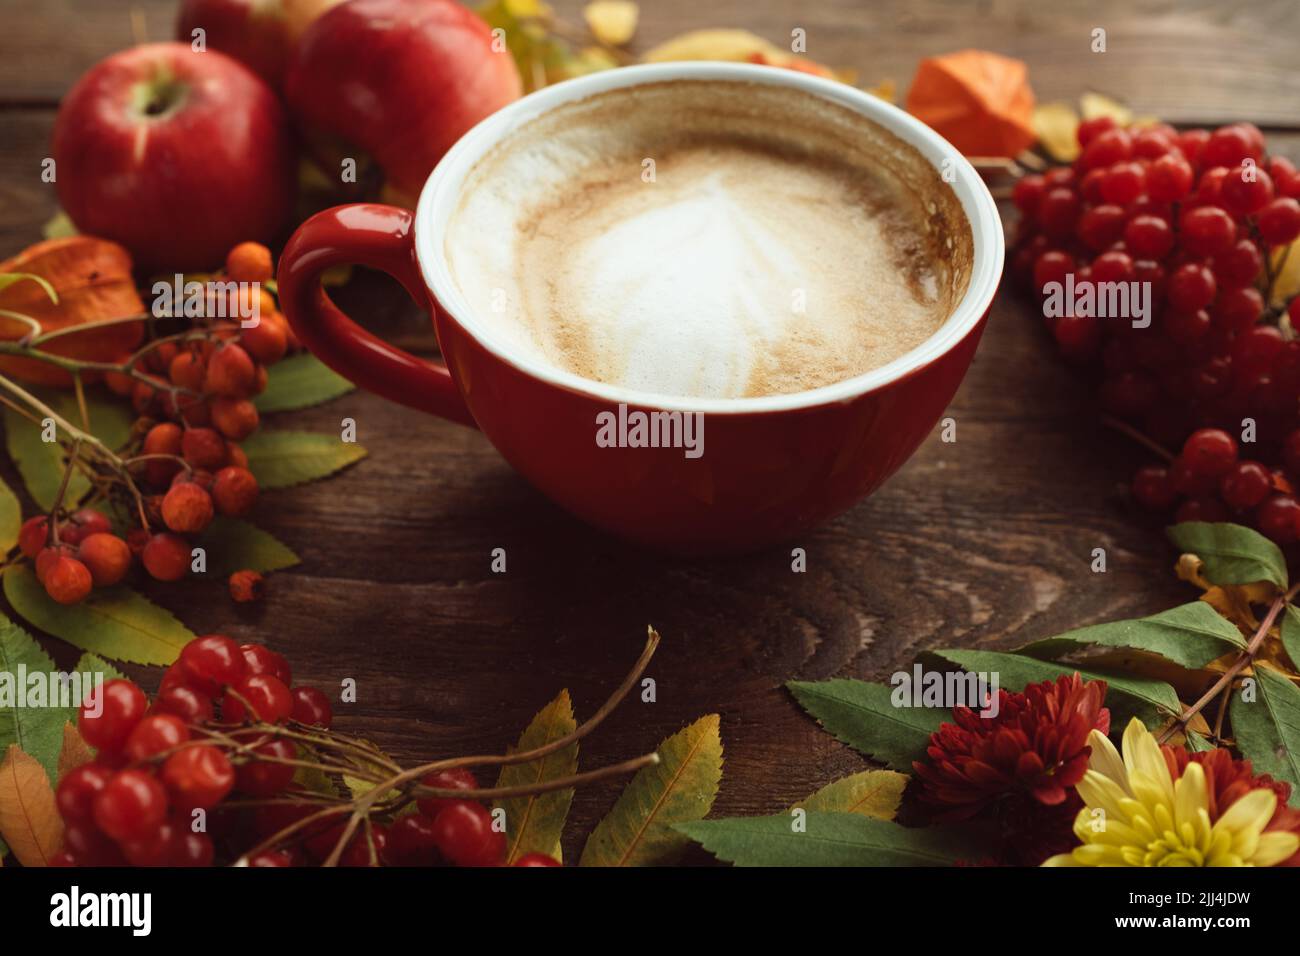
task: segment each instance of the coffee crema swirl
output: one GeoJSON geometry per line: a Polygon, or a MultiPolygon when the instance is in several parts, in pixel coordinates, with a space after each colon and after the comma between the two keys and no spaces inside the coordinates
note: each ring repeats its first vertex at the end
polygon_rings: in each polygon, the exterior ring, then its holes
{"type": "Polygon", "coordinates": [[[949,315],[968,284],[972,254],[971,230],[956,198],[917,152],[870,119],[799,90],[757,83],[685,80],[610,91],[557,109],[507,135],[471,171],[444,240],[451,273],[477,318],[508,343],[545,363],[600,382],[677,397],[734,398],[799,392],[842,381],[892,361],[928,339],[949,315]]]}

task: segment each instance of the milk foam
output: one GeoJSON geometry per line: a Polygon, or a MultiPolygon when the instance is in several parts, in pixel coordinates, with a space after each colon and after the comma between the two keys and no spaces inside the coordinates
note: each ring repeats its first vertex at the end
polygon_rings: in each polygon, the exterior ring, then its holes
{"type": "MultiPolygon", "coordinates": [[[[544,118],[510,136],[472,172],[448,230],[446,248],[451,271],[474,312],[498,336],[535,358],[590,379],[651,392],[694,397],[739,397],[801,391],[849,378],[899,357],[934,333],[955,302],[954,273],[930,211],[891,173],[879,148],[863,163],[842,124],[870,126],[874,136],[889,136],[866,120],[812,115],[807,95],[749,84],[713,83],[685,92],[681,84],[601,96],[544,118]]],[[[930,169],[918,156],[907,156],[913,167],[930,169]]]]}

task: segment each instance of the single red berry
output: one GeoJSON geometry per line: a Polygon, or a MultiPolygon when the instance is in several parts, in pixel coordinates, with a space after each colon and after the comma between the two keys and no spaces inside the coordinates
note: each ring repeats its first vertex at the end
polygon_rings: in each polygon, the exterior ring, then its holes
{"type": "Polygon", "coordinates": [[[47,545],[49,537],[49,528],[48,517],[44,515],[38,515],[28,519],[22,524],[19,534],[19,545],[23,555],[34,560],[47,545]]]}
{"type": "Polygon", "coordinates": [[[112,753],[122,750],[130,733],[144,716],[147,708],[147,699],[143,691],[132,681],[118,678],[110,680],[91,690],[79,711],[78,728],[85,742],[102,751],[112,753]]]}
{"type": "Polygon", "coordinates": [[[288,850],[275,850],[273,851],[264,851],[248,859],[247,863],[248,867],[257,867],[276,868],[291,867],[295,864],[293,856],[288,850]]]}
{"type": "Polygon", "coordinates": [[[163,498],[162,511],[164,521],[171,530],[180,533],[200,533],[210,524],[214,514],[214,508],[212,496],[195,482],[182,482],[173,485],[163,498]]]}
{"type": "Polygon", "coordinates": [[[1183,447],[1182,457],[1194,471],[1200,474],[1217,478],[1227,473],[1237,461],[1238,450],[1236,441],[1226,432],[1220,429],[1207,428],[1198,430],[1188,437],[1183,447]]]}
{"type": "Polygon", "coordinates": [[[1263,269],[1263,258],[1256,243],[1248,239],[1240,239],[1224,252],[1214,256],[1213,263],[1216,280],[1221,287],[1239,287],[1250,286],[1263,269]]]}
{"type": "Polygon", "coordinates": [[[222,801],[235,786],[235,770],[226,755],[215,746],[201,744],[184,748],[168,757],[162,768],[161,777],[177,807],[187,810],[198,808],[210,809],[222,801]]]}
{"type": "Polygon", "coordinates": [[[1257,223],[1261,237],[1270,245],[1275,246],[1287,245],[1300,237],[1300,203],[1295,198],[1283,197],[1274,200],[1258,212],[1257,223]]]}
{"type": "Polygon", "coordinates": [[[169,807],[165,790],[152,773],[143,770],[127,769],[116,774],[93,800],[93,815],[95,823],[101,831],[119,843],[140,838],[155,830],[165,819],[169,807]]]}
{"type": "Polygon", "coordinates": [[[251,603],[261,599],[265,589],[265,581],[263,576],[258,572],[248,569],[235,572],[229,577],[228,586],[231,597],[236,603],[251,603]]]}
{"type": "Polygon", "coordinates": [[[1211,495],[1216,489],[1218,476],[1206,474],[1195,469],[1185,457],[1179,455],[1169,466],[1170,480],[1178,494],[1191,498],[1211,495]]]}
{"type": "Polygon", "coordinates": [[[513,866],[518,867],[560,867],[561,865],[559,861],[548,855],[539,853],[530,853],[520,857],[514,862],[513,866]]]}
{"type": "Polygon", "coordinates": [[[1059,239],[1067,238],[1073,233],[1080,209],[1079,197],[1072,189],[1064,187],[1054,187],[1045,192],[1038,204],[1037,216],[1040,229],[1048,236],[1059,239]]]}
{"type": "Polygon", "coordinates": [[[253,675],[266,674],[275,677],[287,686],[292,686],[292,677],[290,665],[284,656],[260,644],[247,643],[240,645],[240,651],[245,661],[247,674],[253,675]]]}
{"type": "Polygon", "coordinates": [[[211,404],[212,425],[226,438],[233,441],[241,441],[253,433],[258,427],[260,419],[256,406],[250,400],[219,397],[213,400],[211,404]]]}
{"type": "Polygon", "coordinates": [[[275,762],[271,760],[291,760],[296,758],[296,749],[290,741],[275,738],[255,748],[252,759],[236,767],[236,788],[247,795],[257,797],[271,797],[281,792],[291,785],[295,768],[291,765],[275,762]]]}
{"type": "Polygon", "coordinates": [[[182,648],[178,660],[187,682],[192,686],[213,693],[240,680],[246,673],[247,667],[240,646],[232,639],[223,635],[212,634],[195,638],[182,648]]]}
{"type": "Polygon", "coordinates": [[[1272,479],[1268,468],[1256,461],[1241,461],[1232,467],[1223,477],[1220,484],[1220,493],[1227,505],[1237,511],[1246,511],[1262,503],[1269,495],[1272,490],[1272,479]]]}
{"type": "Polygon", "coordinates": [[[1231,248],[1237,237],[1236,223],[1226,211],[1216,206],[1198,206],[1188,208],[1182,213],[1180,221],[1181,238],[1188,251],[1196,255],[1209,256],[1217,255],[1231,248]]]}
{"type": "Polygon", "coordinates": [[[1168,469],[1159,466],[1149,465],[1139,469],[1132,482],[1132,493],[1135,500],[1145,509],[1157,512],[1167,512],[1172,506],[1177,497],[1177,493],[1170,478],[1168,469]]]}
{"type": "Polygon", "coordinates": [[[293,699],[289,690],[282,681],[268,674],[255,674],[245,676],[231,685],[222,700],[222,715],[225,722],[240,723],[250,719],[271,723],[279,723],[288,719],[293,709],[293,699]],[[251,719],[249,712],[250,707],[252,712],[251,719]]]}
{"type": "Polygon", "coordinates": [[[242,329],[240,336],[240,343],[251,356],[263,365],[271,365],[281,360],[288,350],[288,337],[284,324],[270,316],[263,315],[257,325],[242,329]]]}
{"type": "Polygon", "coordinates": [[[64,543],[75,546],[79,544],[91,534],[111,532],[112,528],[109,518],[100,512],[89,508],[77,510],[60,528],[60,540],[64,543]]]}
{"type": "Polygon", "coordinates": [[[1194,177],[1193,169],[1185,157],[1169,154],[1154,161],[1147,172],[1147,187],[1149,195],[1153,200],[1165,202],[1176,202],[1186,197],[1191,190],[1194,177]]]}
{"type": "MultiPolygon", "coordinates": [[[[473,773],[464,767],[438,771],[425,776],[421,781],[422,786],[445,790],[474,790],[478,788],[478,783],[473,773]]],[[[432,819],[443,809],[459,801],[452,798],[422,797],[417,802],[419,812],[432,819]]]]}
{"type": "Polygon", "coordinates": [[[1012,192],[1012,201],[1023,215],[1032,216],[1036,211],[1038,203],[1045,190],[1045,182],[1041,175],[1031,174],[1022,177],[1016,182],[1012,192]]]}
{"type": "Polygon", "coordinates": [[[1252,163],[1233,167],[1224,179],[1220,191],[1221,202],[1228,211],[1241,216],[1251,215],[1261,210],[1272,200],[1274,193],[1272,179],[1266,171],[1252,163]]]}
{"type": "Polygon", "coordinates": [[[1108,116],[1100,116],[1086,119],[1079,123],[1076,129],[1076,136],[1080,146],[1085,147],[1100,134],[1116,128],[1118,124],[1114,117],[1108,116]]]}
{"type": "Polygon", "coordinates": [[[389,865],[418,867],[435,865],[440,862],[438,846],[433,827],[433,821],[421,814],[409,814],[396,819],[389,830],[385,859],[389,865]]]}
{"type": "Polygon", "coordinates": [[[253,394],[256,381],[256,366],[246,350],[238,344],[228,343],[218,348],[209,359],[203,389],[210,394],[238,399],[246,398],[253,394]]]}
{"type": "Polygon", "coordinates": [[[1125,206],[1137,199],[1146,189],[1146,175],[1142,166],[1134,162],[1125,162],[1113,165],[1107,170],[1100,184],[1102,196],[1106,202],[1125,206]]]}
{"type": "Polygon", "coordinates": [[[95,587],[108,587],[121,583],[129,570],[132,558],[131,551],[125,540],[113,534],[100,532],[87,536],[79,546],[77,556],[90,572],[95,587]]]}
{"type": "Polygon", "coordinates": [[[1112,128],[1099,133],[1089,141],[1076,162],[1076,168],[1083,171],[1110,166],[1130,158],[1132,151],[1132,137],[1126,130],[1119,128],[1112,128]]]}
{"type": "Polygon", "coordinates": [[[77,865],[83,867],[96,867],[121,866],[126,862],[119,847],[92,823],[78,822],[71,822],[64,828],[64,848],[74,859],[77,865]]]}
{"type": "Polygon", "coordinates": [[[1210,167],[1220,166],[1231,167],[1239,165],[1244,159],[1250,158],[1257,159],[1257,142],[1255,136],[1245,124],[1231,124],[1217,129],[1210,134],[1201,151],[1200,161],[1203,166],[1210,167]]]}
{"type": "Polygon", "coordinates": [[[332,707],[326,695],[315,687],[296,687],[291,691],[293,703],[291,717],[295,721],[303,724],[322,727],[328,729],[332,723],[332,707]]]}
{"type": "Polygon", "coordinates": [[[492,815],[482,804],[468,800],[455,802],[439,811],[433,822],[432,829],[434,840],[441,855],[455,865],[469,867],[495,866],[500,864],[504,856],[506,843],[505,834],[494,829],[492,815]]]}
{"type": "Polygon", "coordinates": [[[60,555],[54,561],[43,576],[43,583],[46,591],[50,598],[63,605],[77,604],[88,596],[93,586],[93,579],[85,564],[76,558],[60,555]]]}
{"type": "Polygon", "coordinates": [[[1274,494],[1256,508],[1255,519],[1260,532],[1279,544],[1290,544],[1300,540],[1300,503],[1292,495],[1274,494]]]}
{"type": "Polygon", "coordinates": [[[212,698],[183,683],[179,683],[160,689],[153,706],[154,712],[174,714],[188,725],[196,725],[211,721],[214,714],[212,698]]]}
{"type": "Polygon", "coordinates": [[[1124,240],[1129,249],[1139,257],[1157,259],[1162,258],[1172,249],[1175,237],[1169,223],[1161,217],[1152,215],[1139,215],[1132,218],[1125,227],[1124,240]]]}
{"type": "Polygon", "coordinates": [[[1216,292],[1216,284],[1214,276],[1210,269],[1201,263],[1186,263],[1175,270],[1169,278],[1166,292],[1169,303],[1176,311],[1193,312],[1206,307],[1213,302],[1216,292]]]}
{"type": "Polygon", "coordinates": [[[1126,225],[1126,214],[1122,206],[1111,204],[1100,204],[1086,210],[1078,221],[1078,238],[1090,248],[1096,251],[1104,250],[1122,238],[1126,225]]]}
{"type": "Polygon", "coordinates": [[[141,552],[141,561],[148,573],[155,579],[165,581],[174,581],[183,578],[189,570],[191,558],[191,547],[185,539],[173,533],[164,532],[152,535],[144,546],[141,552]]]}
{"type": "Polygon", "coordinates": [[[144,463],[146,481],[157,488],[166,485],[181,469],[179,458],[182,453],[182,442],[183,432],[182,427],[169,421],[154,426],[144,437],[141,453],[145,455],[159,455],[176,456],[172,458],[147,459],[144,463]]]}
{"type": "Polygon", "coordinates": [[[256,478],[247,468],[232,465],[224,468],[217,472],[213,480],[212,495],[216,507],[219,512],[226,515],[241,516],[249,512],[257,500],[259,488],[256,478]]]}
{"type": "Polygon", "coordinates": [[[190,738],[189,729],[182,720],[174,715],[163,713],[156,713],[144,717],[131,732],[125,747],[125,754],[130,761],[136,763],[144,762],[157,755],[175,748],[179,746],[190,738]]]}
{"type": "Polygon", "coordinates": [[[93,823],[93,800],[107,785],[114,775],[114,771],[109,768],[91,763],[80,766],[66,773],[59,782],[56,791],[56,805],[64,822],[93,823]]]}
{"type": "Polygon", "coordinates": [[[225,439],[214,429],[206,427],[189,428],[184,432],[181,445],[184,458],[191,466],[215,472],[226,464],[228,453],[225,439]]]}

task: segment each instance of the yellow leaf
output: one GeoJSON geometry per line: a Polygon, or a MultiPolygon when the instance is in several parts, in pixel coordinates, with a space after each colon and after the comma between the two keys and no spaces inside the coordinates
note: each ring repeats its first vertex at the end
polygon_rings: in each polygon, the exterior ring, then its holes
{"type": "Polygon", "coordinates": [[[63,732],[63,741],[58,761],[57,772],[59,781],[72,770],[91,761],[94,755],[90,746],[85,742],[76,726],[69,722],[65,722],[63,732]]]}
{"type": "Polygon", "coordinates": [[[518,18],[531,18],[548,19],[553,16],[553,9],[542,0],[504,0],[504,7],[509,14],[518,18]]]}
{"type": "Polygon", "coordinates": [[[600,42],[613,46],[622,46],[630,41],[635,32],[639,15],[638,4],[629,0],[597,0],[584,7],[583,15],[592,33],[600,42]]]}
{"type": "MultiPolygon", "coordinates": [[[[893,104],[896,98],[896,83],[891,79],[884,79],[872,87],[866,89],[865,92],[893,104]]],[[[852,80],[837,71],[835,77],[842,82],[851,83],[852,80]]]]}
{"type": "Polygon", "coordinates": [[[1071,163],[1078,157],[1080,150],[1077,137],[1079,117],[1069,105],[1061,103],[1048,103],[1035,107],[1032,120],[1034,131],[1040,143],[1052,158],[1062,163],[1071,163]]]}
{"type": "Polygon", "coordinates": [[[691,843],[689,839],[672,825],[702,819],[714,802],[722,770],[723,750],[719,732],[719,715],[713,714],[704,717],[663,741],[658,748],[660,763],[642,768],[628,785],[614,806],[591,833],[580,858],[579,866],[637,866],[670,864],[691,843]]]}
{"type": "Polygon", "coordinates": [[[737,29],[705,29],[686,33],[670,39],[648,51],[642,58],[645,62],[660,62],[686,60],[701,60],[750,61],[756,53],[765,57],[780,58],[789,54],[759,36],[749,31],[737,29]]]}
{"type": "MultiPolygon", "coordinates": [[[[574,793],[573,787],[562,790],[500,800],[495,805],[505,810],[507,831],[506,865],[511,865],[522,856],[532,853],[542,853],[562,862],[560,839],[574,793]]],[[[537,760],[501,767],[496,787],[527,786],[576,774],[578,762],[578,743],[574,743],[537,760]]],[[[567,689],[562,691],[534,717],[519,739],[515,751],[533,750],[572,733],[577,727],[567,689]]]]}
{"type": "Polygon", "coordinates": [[[1118,126],[1128,126],[1133,120],[1133,113],[1128,107],[1102,94],[1094,92],[1085,92],[1080,99],[1080,107],[1083,119],[1090,120],[1107,116],[1115,120],[1118,126]]]}
{"type": "Polygon", "coordinates": [[[1276,273],[1273,289],[1272,305],[1278,308],[1285,306],[1288,300],[1300,293],[1300,240],[1287,247],[1274,250],[1271,256],[1272,266],[1276,273]]]}
{"type": "Polygon", "coordinates": [[[907,775],[887,770],[875,770],[861,772],[833,782],[815,792],[795,806],[806,811],[819,811],[849,813],[889,820],[894,818],[909,779],[907,775]]]}
{"type": "Polygon", "coordinates": [[[0,834],[22,866],[39,867],[47,866],[60,847],[63,833],[63,824],[56,807],[54,794],[45,771],[38,762],[14,745],[9,746],[5,759],[0,765],[0,834]]]}

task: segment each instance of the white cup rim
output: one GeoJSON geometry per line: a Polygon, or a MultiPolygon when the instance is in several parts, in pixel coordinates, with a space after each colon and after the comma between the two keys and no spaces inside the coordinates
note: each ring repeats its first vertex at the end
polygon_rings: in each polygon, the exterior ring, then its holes
{"type": "Polygon", "coordinates": [[[798,71],[744,63],[701,61],[681,61],[623,67],[594,73],[542,88],[487,117],[463,136],[441,160],[421,191],[415,219],[415,249],[424,280],[442,308],[484,349],[528,375],[606,403],[715,414],[741,414],[775,412],[849,401],[903,378],[938,359],[965,339],[988,311],[1001,276],[1005,251],[1001,219],[991,194],[976,171],[955,147],[914,117],[887,102],[848,85],[798,71]],[[956,176],[947,184],[961,204],[972,230],[973,260],[967,292],[942,325],[928,339],[895,360],[853,377],[807,391],[746,398],[694,398],[633,389],[589,379],[520,353],[477,320],[451,274],[441,241],[467,175],[492,146],[513,130],[563,104],[615,89],[676,80],[740,81],[794,87],[844,106],[873,120],[915,148],[938,170],[948,161],[956,176]]]}

